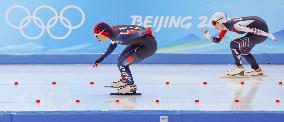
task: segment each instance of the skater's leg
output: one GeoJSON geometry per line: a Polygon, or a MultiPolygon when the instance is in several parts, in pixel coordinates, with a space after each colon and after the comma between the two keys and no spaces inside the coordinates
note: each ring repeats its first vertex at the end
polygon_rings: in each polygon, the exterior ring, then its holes
{"type": "Polygon", "coordinates": [[[149,36],[144,36],[140,38],[137,39],[139,39],[141,43],[138,45],[134,46],[133,50],[131,50],[128,52],[125,51],[119,58],[118,61],[117,65],[120,71],[123,76],[127,81],[127,85],[123,86],[118,89],[118,93],[124,94],[127,93],[135,93],[137,89],[137,87],[134,83],[134,82],[131,71],[130,70],[129,65],[136,63],[142,60],[151,56],[155,53],[157,49],[157,45],[156,41],[153,37],[149,36]]]}
{"type": "Polygon", "coordinates": [[[133,46],[132,45],[132,50],[128,51],[130,52],[122,51],[125,53],[122,53],[118,60],[118,61],[117,65],[120,71],[123,76],[127,81],[127,84],[132,85],[130,84],[134,84],[134,82],[131,71],[130,70],[129,65],[142,61],[142,60],[151,56],[155,53],[157,49],[157,45],[156,40],[152,37],[147,35],[140,38],[139,37],[141,43],[142,41],[143,43],[133,46]]]}
{"type": "Polygon", "coordinates": [[[252,69],[254,70],[247,72],[244,73],[248,76],[254,76],[263,75],[263,72],[256,61],[254,57],[250,52],[249,54],[245,55],[243,55],[245,58],[248,63],[249,61],[249,65],[250,64],[252,69]]]}
{"type": "Polygon", "coordinates": [[[246,72],[246,75],[252,76],[259,75],[263,75],[263,73],[256,60],[252,54],[250,52],[256,44],[259,44],[263,42],[268,38],[266,37],[256,35],[252,35],[248,37],[244,41],[248,42],[249,43],[245,46],[243,46],[241,50],[244,50],[245,53],[242,53],[242,55],[251,66],[251,67],[253,70],[254,71],[246,72]]]}
{"type": "Polygon", "coordinates": [[[131,81],[133,81],[132,74],[131,73],[128,65],[122,65],[122,63],[124,60],[125,56],[129,54],[129,53],[134,51],[139,45],[130,45],[128,46],[123,50],[118,59],[118,63],[117,63],[119,66],[120,74],[120,78],[121,76],[120,80],[112,82],[112,87],[116,88],[120,88],[119,87],[127,85],[127,81],[128,82],[126,78],[129,78],[126,76],[130,76],[130,79],[132,79],[131,81]]]}
{"type": "MultiPolygon", "coordinates": [[[[125,57],[125,54],[126,56],[129,52],[133,51],[138,47],[140,46],[138,45],[130,45],[126,47],[121,53],[118,59],[119,60],[124,60],[121,58],[125,57]]],[[[126,79],[122,73],[121,71],[121,80],[127,81],[126,80],[126,79]]],[[[125,70],[130,70],[129,67],[129,66],[124,67],[127,69],[125,70]]]]}
{"type": "Polygon", "coordinates": [[[251,68],[255,70],[259,69],[259,66],[254,57],[250,52],[249,54],[245,55],[242,56],[246,59],[246,60],[251,66],[251,68]]]}
{"type": "Polygon", "coordinates": [[[239,44],[237,39],[235,40],[230,43],[230,47],[232,52],[233,57],[235,61],[236,66],[241,67],[242,67],[241,53],[239,49],[239,44]]]}
{"type": "Polygon", "coordinates": [[[248,44],[245,44],[246,45],[241,47],[243,51],[242,55],[251,66],[251,68],[255,70],[259,70],[260,69],[258,64],[254,57],[250,52],[256,44],[259,44],[263,42],[267,39],[267,37],[256,35],[250,35],[245,38],[243,40],[244,44],[246,42],[248,44]]]}
{"type": "MultiPolygon", "coordinates": [[[[236,57],[240,57],[243,56],[246,60],[251,66],[254,69],[258,69],[259,67],[254,57],[250,52],[254,46],[254,44],[251,44],[249,38],[247,37],[242,37],[242,38],[235,40],[234,43],[235,47],[237,47],[240,49],[236,49],[234,50],[238,50],[238,54],[240,54],[236,57]]],[[[237,62],[236,64],[238,64],[237,62]]]]}
{"type": "Polygon", "coordinates": [[[156,38],[154,38],[151,36],[148,35],[143,37],[142,36],[141,41],[143,40],[143,43],[141,47],[137,48],[136,53],[138,57],[142,60],[143,60],[153,55],[153,53],[154,55],[157,49],[157,43],[155,39],[156,38]]]}
{"type": "Polygon", "coordinates": [[[134,84],[134,82],[131,71],[130,70],[129,65],[140,61],[140,60],[135,53],[135,52],[133,49],[132,51],[125,53],[127,54],[122,54],[119,58],[117,64],[118,67],[120,71],[123,78],[125,78],[125,81],[126,79],[128,85],[130,85],[134,84]]]}
{"type": "Polygon", "coordinates": [[[230,43],[230,47],[232,52],[233,57],[235,61],[236,67],[233,69],[228,70],[225,74],[225,75],[232,76],[240,75],[244,75],[244,69],[242,65],[241,55],[241,51],[239,45],[240,47],[239,42],[240,44],[239,40],[240,41],[239,39],[236,39],[230,43]]]}
{"type": "Polygon", "coordinates": [[[134,82],[131,71],[130,72],[129,65],[137,62],[141,60],[136,56],[135,51],[131,50],[131,51],[125,54],[123,54],[119,57],[117,65],[120,71],[123,78],[125,78],[126,82],[124,85],[119,86],[118,91],[119,94],[134,93],[136,93],[137,87],[134,83],[134,82]]]}

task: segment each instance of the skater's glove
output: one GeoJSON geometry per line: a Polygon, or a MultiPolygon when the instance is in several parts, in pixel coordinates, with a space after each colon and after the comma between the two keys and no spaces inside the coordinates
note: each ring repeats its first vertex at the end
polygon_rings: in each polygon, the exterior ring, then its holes
{"type": "Polygon", "coordinates": [[[274,41],[277,41],[277,39],[274,35],[270,33],[268,36],[270,38],[274,41]]]}
{"type": "Polygon", "coordinates": [[[96,60],[95,63],[96,64],[102,63],[101,62],[105,59],[102,58],[100,58],[96,60]]]}
{"type": "Polygon", "coordinates": [[[204,37],[209,40],[213,41],[212,37],[211,36],[207,30],[205,30],[203,34],[204,37]]]}
{"type": "Polygon", "coordinates": [[[100,59],[97,59],[93,65],[93,68],[97,67],[99,63],[103,61],[103,58],[98,58],[100,59]]]}

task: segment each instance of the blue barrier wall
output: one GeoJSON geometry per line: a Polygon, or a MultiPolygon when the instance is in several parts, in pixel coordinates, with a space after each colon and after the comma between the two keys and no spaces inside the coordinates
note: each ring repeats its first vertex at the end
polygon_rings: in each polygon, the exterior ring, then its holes
{"type": "MultiPolygon", "coordinates": [[[[79,55],[1,55],[0,62],[2,64],[89,64],[94,63],[94,61],[101,55],[97,54],[81,54],[79,55]]],[[[232,56],[228,54],[155,54],[155,55],[139,63],[146,64],[233,64],[234,60],[232,56]]],[[[259,64],[283,64],[284,60],[284,55],[280,54],[256,54],[255,57],[259,64]]],[[[103,63],[106,64],[116,64],[116,63],[118,56],[117,54],[113,54],[109,56],[109,57],[105,59],[103,63]]],[[[247,63],[245,60],[242,62],[247,63]]]]}
{"type": "Polygon", "coordinates": [[[12,120],[12,114],[7,112],[0,112],[0,122],[11,122],[12,120]]]}
{"type": "Polygon", "coordinates": [[[208,122],[206,121],[215,122],[284,122],[284,112],[267,112],[263,111],[257,112],[221,112],[213,111],[209,112],[193,111],[91,111],[89,112],[12,112],[8,114],[6,113],[5,115],[10,118],[6,119],[0,118],[1,122],[119,122],[117,121],[126,122],[185,122],[208,122]]]}

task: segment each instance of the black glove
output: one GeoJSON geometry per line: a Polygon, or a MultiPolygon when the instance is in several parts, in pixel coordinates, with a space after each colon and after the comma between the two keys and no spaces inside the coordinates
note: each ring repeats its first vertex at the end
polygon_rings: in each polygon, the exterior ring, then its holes
{"type": "Polygon", "coordinates": [[[105,59],[102,58],[100,58],[96,60],[95,63],[98,64],[96,63],[100,63],[105,59]]]}

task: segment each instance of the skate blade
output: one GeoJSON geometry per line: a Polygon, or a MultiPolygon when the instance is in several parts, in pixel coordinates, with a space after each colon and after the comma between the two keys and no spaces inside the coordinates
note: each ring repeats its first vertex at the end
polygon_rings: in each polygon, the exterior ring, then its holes
{"type": "Polygon", "coordinates": [[[108,86],[104,86],[104,87],[109,88],[120,88],[118,87],[108,86]]]}
{"type": "Polygon", "coordinates": [[[225,75],[221,75],[218,77],[223,78],[249,78],[251,76],[241,75],[229,75],[223,74],[225,75]]]}
{"type": "Polygon", "coordinates": [[[266,75],[258,75],[254,76],[242,75],[234,75],[234,76],[223,74],[225,75],[221,75],[218,77],[223,78],[252,78],[257,77],[255,78],[260,77],[269,77],[266,75]]]}
{"type": "Polygon", "coordinates": [[[129,96],[134,95],[143,95],[140,93],[128,93],[124,94],[118,93],[110,93],[110,95],[131,95],[129,96]]]}

